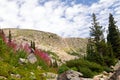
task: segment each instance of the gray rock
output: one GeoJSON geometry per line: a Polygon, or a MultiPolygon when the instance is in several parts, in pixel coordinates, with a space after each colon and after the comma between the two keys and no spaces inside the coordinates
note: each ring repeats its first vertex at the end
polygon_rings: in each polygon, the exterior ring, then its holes
{"type": "Polygon", "coordinates": [[[37,62],[37,60],[36,56],[32,53],[28,55],[27,58],[30,63],[33,64],[36,62],[37,62]]]}
{"type": "Polygon", "coordinates": [[[28,63],[28,60],[23,58],[19,58],[19,63],[21,64],[28,63]]]}
{"type": "Polygon", "coordinates": [[[76,71],[70,70],[66,71],[67,74],[66,75],[69,80],[79,80],[82,75],[83,77],[83,74],[76,71]]]}
{"type": "Polygon", "coordinates": [[[59,75],[57,80],[84,80],[82,78],[83,74],[79,72],[73,70],[69,70],[65,72],[60,75],[59,75]]]}
{"type": "Polygon", "coordinates": [[[120,65],[119,67],[113,74],[109,79],[110,80],[120,80],[120,65]]]}

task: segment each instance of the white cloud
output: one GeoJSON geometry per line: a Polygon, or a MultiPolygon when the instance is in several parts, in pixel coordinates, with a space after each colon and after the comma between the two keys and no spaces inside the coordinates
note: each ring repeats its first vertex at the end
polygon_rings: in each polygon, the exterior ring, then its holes
{"type": "Polygon", "coordinates": [[[45,31],[52,32],[65,37],[85,37],[89,35],[89,28],[91,25],[91,19],[92,21],[91,15],[93,12],[97,14],[98,21],[99,21],[101,25],[106,26],[108,25],[108,19],[109,13],[110,13],[114,14],[115,18],[118,22],[117,25],[120,26],[120,1],[118,0],[99,0],[98,2],[94,3],[90,6],[85,5],[81,4],[75,4],[74,2],[75,0],[72,2],[71,3],[72,5],[70,6],[66,4],[68,3],[62,2],[59,0],[20,0],[0,0],[0,26],[3,28],[11,27],[15,27],[19,26],[20,28],[24,28],[35,29],[45,31]]]}

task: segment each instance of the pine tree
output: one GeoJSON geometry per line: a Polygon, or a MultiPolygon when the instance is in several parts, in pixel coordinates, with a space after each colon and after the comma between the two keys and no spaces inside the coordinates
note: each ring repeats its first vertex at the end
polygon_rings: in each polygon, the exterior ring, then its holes
{"type": "Polygon", "coordinates": [[[91,38],[88,39],[87,50],[87,59],[93,61],[95,57],[94,52],[95,54],[94,46],[95,46],[91,38]]]}
{"type": "Polygon", "coordinates": [[[32,49],[33,45],[33,42],[31,40],[31,44],[30,46],[32,49]]]}
{"type": "Polygon", "coordinates": [[[11,34],[11,30],[9,30],[9,32],[8,41],[11,42],[12,38],[11,34]]]}
{"type": "Polygon", "coordinates": [[[35,42],[31,41],[31,48],[35,50],[35,42]]]}
{"type": "Polygon", "coordinates": [[[116,21],[114,21],[114,18],[112,14],[109,14],[109,21],[108,32],[107,39],[108,43],[110,43],[112,47],[114,54],[116,58],[120,59],[120,36],[118,28],[116,25],[116,21]]]}
{"type": "Polygon", "coordinates": [[[104,36],[103,34],[104,30],[102,27],[102,25],[101,27],[97,21],[96,16],[93,12],[92,18],[93,16],[93,21],[92,25],[94,26],[90,27],[91,31],[90,29],[90,36],[93,37],[94,45],[95,43],[97,51],[101,54],[99,55],[103,55],[102,50],[100,50],[104,47],[101,46],[101,42],[104,43],[105,43],[104,36]]]}
{"type": "Polygon", "coordinates": [[[87,49],[87,58],[86,56],[87,60],[95,62],[100,64],[104,66],[109,66],[114,64],[115,63],[115,59],[114,58],[112,49],[111,45],[106,43],[104,37],[103,33],[104,31],[104,30],[101,25],[100,27],[98,22],[97,22],[95,14],[93,14],[92,18],[93,16],[93,21],[92,25],[94,26],[90,27],[91,31],[90,29],[90,37],[93,37],[88,40],[87,49]]]}
{"type": "Polygon", "coordinates": [[[91,31],[90,29],[90,36],[93,37],[94,37],[95,44],[96,43],[98,43],[102,40],[104,40],[103,32],[104,30],[101,25],[100,27],[98,21],[97,23],[96,15],[94,13],[92,14],[93,20],[92,27],[90,27],[91,31]]]}
{"type": "Polygon", "coordinates": [[[102,27],[102,25],[101,27],[97,21],[96,16],[93,12],[92,18],[93,18],[92,28],[91,26],[90,29],[90,37],[91,37],[88,42],[87,49],[87,59],[94,62],[98,63],[102,65],[104,65],[103,54],[104,54],[103,49],[104,49],[102,45],[101,44],[101,43],[105,43],[103,32],[104,30],[102,27]]]}
{"type": "Polygon", "coordinates": [[[33,42],[33,48],[35,51],[35,42],[33,42]]]}

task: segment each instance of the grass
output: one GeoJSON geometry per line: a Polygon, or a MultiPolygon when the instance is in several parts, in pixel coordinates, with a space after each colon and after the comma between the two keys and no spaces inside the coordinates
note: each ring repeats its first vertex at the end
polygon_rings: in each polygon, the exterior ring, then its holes
{"type": "Polygon", "coordinates": [[[9,80],[32,80],[35,79],[46,80],[46,77],[42,75],[44,74],[42,73],[50,72],[57,73],[57,72],[54,68],[50,67],[43,61],[38,57],[37,58],[38,61],[36,63],[32,64],[31,63],[21,64],[19,62],[19,58],[25,58],[27,57],[27,53],[23,51],[20,51],[14,52],[12,48],[8,47],[2,40],[0,37],[0,76],[4,76],[5,77],[9,80]],[[11,76],[11,74],[17,75],[18,74],[21,76],[20,79],[19,79],[16,77],[11,76]],[[36,68],[39,66],[42,68],[40,69],[36,68]]]}

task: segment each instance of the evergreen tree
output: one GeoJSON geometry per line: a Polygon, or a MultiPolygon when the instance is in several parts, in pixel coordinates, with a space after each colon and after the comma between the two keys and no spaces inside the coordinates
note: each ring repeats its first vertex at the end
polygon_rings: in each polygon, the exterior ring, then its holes
{"type": "Polygon", "coordinates": [[[102,25],[101,27],[97,21],[96,16],[94,13],[92,14],[93,20],[92,27],[90,27],[91,31],[90,29],[90,36],[95,38],[94,39],[94,40],[96,44],[100,42],[102,40],[104,40],[103,32],[104,30],[102,27],[102,25]]]}
{"type": "Polygon", "coordinates": [[[107,39],[108,43],[110,43],[112,47],[114,54],[115,57],[119,59],[120,59],[120,36],[118,28],[116,25],[116,21],[114,21],[114,18],[112,14],[109,14],[109,21],[108,32],[107,39]]]}
{"type": "Polygon", "coordinates": [[[102,47],[101,42],[104,43],[105,43],[104,36],[103,34],[104,30],[102,27],[103,26],[100,26],[96,19],[96,16],[93,12],[92,18],[93,16],[93,20],[92,27],[90,27],[91,31],[90,29],[90,36],[93,37],[93,40],[97,50],[100,54],[100,55],[104,55],[103,54],[102,48],[104,47],[102,47]]]}
{"type": "Polygon", "coordinates": [[[31,41],[31,49],[32,47],[35,51],[35,42],[31,41]]]}
{"type": "Polygon", "coordinates": [[[33,48],[35,51],[35,42],[33,42],[33,48]]]}
{"type": "Polygon", "coordinates": [[[91,31],[90,29],[90,37],[93,37],[88,40],[87,51],[87,58],[86,56],[87,60],[95,62],[100,64],[104,66],[109,66],[114,64],[115,60],[113,54],[112,48],[111,45],[106,43],[104,37],[103,33],[104,31],[104,30],[101,25],[100,27],[98,22],[97,22],[95,14],[93,14],[92,17],[93,17],[93,21],[92,25],[94,26],[90,27],[91,31]]]}
{"type": "Polygon", "coordinates": [[[95,46],[91,38],[88,39],[87,50],[87,59],[92,61],[95,60],[94,57],[95,59],[94,55],[95,57],[94,52],[95,54],[94,46],[95,46]]]}
{"type": "Polygon", "coordinates": [[[92,27],[90,27],[90,37],[93,37],[89,39],[87,47],[87,59],[94,62],[98,63],[102,65],[104,65],[103,54],[104,54],[103,49],[103,45],[102,47],[101,43],[105,43],[104,36],[103,35],[103,31],[104,31],[101,25],[100,27],[98,21],[97,23],[96,15],[93,13],[92,17],[93,19],[92,27]]]}
{"type": "Polygon", "coordinates": [[[31,47],[30,45],[31,49],[33,46],[33,42],[31,40],[31,47]]]}
{"type": "Polygon", "coordinates": [[[12,38],[11,34],[11,30],[9,30],[9,32],[8,41],[11,42],[12,38]]]}

